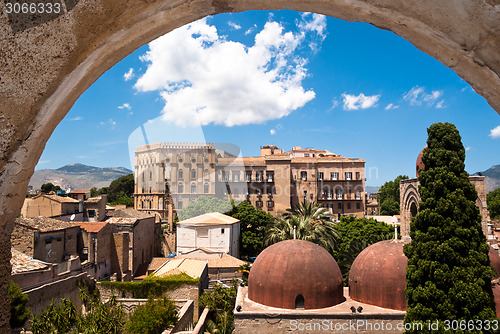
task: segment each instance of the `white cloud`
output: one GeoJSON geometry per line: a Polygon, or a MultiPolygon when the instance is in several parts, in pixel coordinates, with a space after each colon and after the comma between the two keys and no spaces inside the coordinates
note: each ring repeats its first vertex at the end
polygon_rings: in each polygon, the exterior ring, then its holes
{"type": "Polygon", "coordinates": [[[388,104],[384,109],[386,110],[397,109],[399,108],[399,105],[395,105],[392,103],[388,104]]]}
{"type": "Polygon", "coordinates": [[[500,126],[498,126],[491,130],[489,137],[490,136],[495,139],[496,139],[500,138],[500,126]]]}
{"type": "Polygon", "coordinates": [[[116,107],[119,109],[124,109],[131,110],[131,105],[128,103],[124,103],[123,105],[116,107]]]}
{"type": "Polygon", "coordinates": [[[114,119],[109,119],[111,120],[105,122],[103,121],[102,121],[98,124],[103,125],[110,124],[113,129],[116,124],[116,121],[112,120],[114,119]]]}
{"type": "Polygon", "coordinates": [[[330,110],[334,109],[339,105],[339,101],[334,98],[333,98],[331,102],[332,106],[331,104],[330,110]]]}
{"type": "Polygon", "coordinates": [[[130,68],[129,71],[124,74],[123,77],[125,81],[128,81],[134,78],[135,74],[134,73],[134,69],[132,68],[130,68]]]}
{"type": "MultiPolygon", "coordinates": [[[[424,104],[430,107],[434,105],[437,101],[439,99],[443,96],[443,91],[439,91],[435,90],[429,94],[425,92],[425,87],[419,87],[418,85],[413,87],[407,92],[403,95],[403,99],[408,102],[413,106],[420,106],[424,104]]],[[[440,100],[436,105],[436,108],[444,108],[444,100],[440,100]]]]}
{"type": "Polygon", "coordinates": [[[257,27],[257,26],[255,23],[253,26],[246,30],[244,34],[247,35],[248,35],[254,31],[257,27]]]}
{"type": "Polygon", "coordinates": [[[271,135],[275,135],[276,134],[276,130],[275,129],[271,129],[270,132],[271,135]]]}
{"type": "Polygon", "coordinates": [[[68,120],[70,121],[79,121],[84,119],[80,116],[75,117],[68,120]]]}
{"type": "Polygon", "coordinates": [[[230,21],[228,21],[228,25],[235,30],[237,30],[241,29],[241,26],[238,24],[234,22],[230,21]]]}
{"type": "Polygon", "coordinates": [[[465,148],[465,151],[469,151],[474,150],[472,147],[468,146],[465,148]]]}
{"type": "Polygon", "coordinates": [[[277,22],[267,22],[262,30],[256,34],[254,44],[250,46],[228,40],[218,35],[216,28],[207,24],[206,18],[175,30],[157,39],[149,44],[150,50],[140,58],[149,65],[145,74],[136,81],[135,88],[141,92],[158,90],[165,103],[163,114],[166,120],[180,126],[185,126],[191,123],[193,117],[199,117],[201,124],[222,124],[227,126],[262,123],[268,120],[283,118],[313,99],[315,95],[314,90],[307,90],[302,87],[302,80],[307,76],[307,60],[298,54],[299,49],[310,39],[311,35],[318,36],[327,30],[320,25],[327,24],[312,14],[301,17],[298,34],[287,31],[277,22]]]}
{"type": "Polygon", "coordinates": [[[312,13],[303,13],[301,17],[302,21],[297,23],[298,27],[303,30],[303,33],[308,32],[313,32],[317,33],[314,36],[309,43],[309,47],[315,52],[319,51],[321,43],[323,42],[326,37],[326,17],[323,15],[312,13]]]}
{"type": "Polygon", "coordinates": [[[343,110],[352,110],[365,109],[375,107],[380,97],[380,95],[365,96],[362,92],[358,96],[344,93],[342,94],[343,102],[343,110]]]}

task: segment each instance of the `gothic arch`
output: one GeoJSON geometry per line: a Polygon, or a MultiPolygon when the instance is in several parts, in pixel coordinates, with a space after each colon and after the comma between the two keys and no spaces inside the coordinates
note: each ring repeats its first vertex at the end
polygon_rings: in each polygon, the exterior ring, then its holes
{"type": "MultiPolygon", "coordinates": [[[[500,36],[497,32],[497,24],[500,20],[500,6],[489,0],[415,2],[400,0],[327,0],[319,2],[314,0],[177,0],[168,1],[76,0],[64,1],[67,12],[56,18],[47,18],[42,21],[23,21],[2,11],[0,15],[0,105],[0,226],[0,242],[8,246],[13,220],[23,203],[25,191],[36,164],[50,135],[80,95],[103,73],[140,46],[182,25],[212,14],[250,10],[270,10],[287,9],[316,12],[346,20],[366,22],[394,32],[455,71],[492,105],[500,113],[500,65],[499,54],[500,36]]],[[[8,331],[7,283],[9,278],[10,247],[3,247],[0,252],[0,330],[8,331]]]]}

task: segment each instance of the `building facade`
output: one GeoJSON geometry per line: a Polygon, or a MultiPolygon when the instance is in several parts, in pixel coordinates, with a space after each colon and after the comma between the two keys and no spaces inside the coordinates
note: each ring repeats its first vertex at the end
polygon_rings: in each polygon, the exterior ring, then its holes
{"type": "Polygon", "coordinates": [[[266,145],[261,148],[259,157],[240,157],[212,144],[196,144],[157,143],[138,147],[135,156],[135,209],[154,214],[164,222],[171,222],[175,211],[181,209],[200,196],[215,196],[219,198],[249,201],[253,206],[277,216],[305,200],[317,202],[321,204],[337,217],[344,215],[364,216],[365,208],[365,161],[362,159],[342,157],[329,151],[309,148],[293,147],[291,151],[287,152],[273,145],[266,145]]]}

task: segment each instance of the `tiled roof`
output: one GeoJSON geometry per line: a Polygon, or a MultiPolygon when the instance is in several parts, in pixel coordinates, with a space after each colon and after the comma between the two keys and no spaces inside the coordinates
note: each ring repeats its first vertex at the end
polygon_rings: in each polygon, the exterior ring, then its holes
{"type": "Polygon", "coordinates": [[[184,273],[193,278],[199,278],[203,272],[204,269],[208,262],[199,260],[191,259],[172,259],[165,263],[152,274],[155,276],[162,277],[166,276],[179,274],[184,273]]]}
{"type": "Polygon", "coordinates": [[[83,202],[85,203],[99,203],[99,201],[101,201],[103,197],[100,194],[100,196],[88,198],[88,199],[83,202]]]}
{"type": "Polygon", "coordinates": [[[136,223],[139,219],[137,218],[131,218],[115,217],[111,217],[107,219],[106,218],[106,222],[112,224],[128,224],[132,225],[136,223]]]}
{"type": "Polygon", "coordinates": [[[56,219],[45,217],[39,216],[41,217],[21,218],[16,218],[15,223],[16,224],[28,227],[32,229],[38,230],[41,232],[47,232],[52,231],[63,230],[69,228],[74,228],[75,226],[73,223],[62,221],[56,219]]]}
{"type": "Polygon", "coordinates": [[[127,208],[123,209],[117,209],[108,213],[108,216],[112,217],[131,218],[135,218],[140,219],[154,217],[153,215],[148,214],[145,212],[137,210],[130,208],[127,208]]]}
{"type": "Polygon", "coordinates": [[[98,232],[105,227],[108,223],[106,222],[73,222],[73,223],[86,231],[90,233],[96,233],[98,232]]]}
{"type": "Polygon", "coordinates": [[[187,258],[200,260],[207,261],[209,268],[237,268],[246,263],[246,262],[232,256],[226,253],[220,252],[215,252],[204,248],[201,248],[185,253],[176,257],[177,258],[187,258]]]}
{"type": "Polygon", "coordinates": [[[178,222],[177,225],[198,226],[224,225],[231,225],[240,221],[230,216],[228,216],[218,212],[211,212],[213,213],[208,213],[178,222]]]}
{"type": "Polygon", "coordinates": [[[37,260],[30,256],[12,248],[11,247],[11,252],[12,256],[10,261],[12,268],[11,273],[19,273],[37,270],[45,269],[50,268],[51,264],[38,260],[37,260]]]}
{"type": "Polygon", "coordinates": [[[55,195],[44,194],[40,194],[40,195],[34,197],[31,199],[36,199],[42,196],[58,202],[63,203],[79,203],[79,201],[70,197],[61,196],[55,195]]]}
{"type": "Polygon", "coordinates": [[[155,271],[167,261],[171,259],[172,258],[162,257],[154,257],[151,261],[149,265],[147,270],[150,271],[155,271]]]}

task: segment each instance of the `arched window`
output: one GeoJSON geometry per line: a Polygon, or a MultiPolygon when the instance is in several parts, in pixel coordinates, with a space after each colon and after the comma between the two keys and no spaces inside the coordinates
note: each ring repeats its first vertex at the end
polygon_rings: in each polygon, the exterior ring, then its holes
{"type": "Polygon", "coordinates": [[[181,179],[183,178],[183,170],[181,169],[179,169],[178,174],[178,178],[181,179]]]}
{"type": "Polygon", "coordinates": [[[410,206],[410,210],[411,218],[415,217],[417,214],[418,210],[416,205],[415,202],[412,202],[410,206]]]}
{"type": "Polygon", "coordinates": [[[206,183],[204,185],[204,193],[208,193],[209,191],[209,185],[210,184],[206,183]]]}
{"type": "Polygon", "coordinates": [[[304,309],[305,301],[304,297],[300,294],[296,297],[295,302],[295,309],[303,310],[304,309]]]}
{"type": "Polygon", "coordinates": [[[193,183],[191,185],[191,193],[196,193],[196,185],[197,184],[193,183]]]}
{"type": "Polygon", "coordinates": [[[204,172],[203,178],[204,176],[204,178],[208,178],[209,176],[209,174],[208,169],[205,169],[204,172]]]}
{"type": "Polygon", "coordinates": [[[192,179],[196,179],[196,171],[197,170],[193,169],[191,171],[191,177],[192,179]]]}
{"type": "Polygon", "coordinates": [[[183,193],[183,185],[184,184],[180,183],[178,185],[178,193],[183,193]]]}

